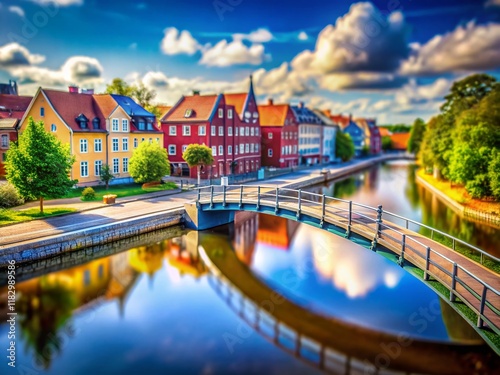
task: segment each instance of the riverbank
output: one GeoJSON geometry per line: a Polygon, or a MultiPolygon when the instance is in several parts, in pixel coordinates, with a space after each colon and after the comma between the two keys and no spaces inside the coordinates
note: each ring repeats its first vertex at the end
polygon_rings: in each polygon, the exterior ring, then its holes
{"type": "Polygon", "coordinates": [[[488,202],[470,198],[463,187],[457,186],[450,187],[450,183],[445,181],[437,181],[430,175],[428,175],[421,169],[417,171],[416,177],[416,181],[435,194],[438,198],[449,206],[458,214],[462,216],[497,226],[500,226],[500,202],[488,202]]]}

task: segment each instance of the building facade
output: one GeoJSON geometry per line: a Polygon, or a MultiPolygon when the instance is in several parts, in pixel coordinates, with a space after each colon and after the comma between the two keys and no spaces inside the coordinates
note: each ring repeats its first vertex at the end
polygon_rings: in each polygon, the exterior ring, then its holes
{"type": "Polygon", "coordinates": [[[294,114],[291,108],[288,104],[274,104],[270,98],[266,105],[259,105],[260,121],[262,136],[262,166],[280,168],[297,166],[299,161],[298,146],[298,124],[294,114]]]}
{"type": "Polygon", "coordinates": [[[327,163],[332,162],[336,160],[336,135],[339,128],[329,117],[325,115],[322,111],[315,109],[314,112],[321,120],[324,124],[322,128],[322,146],[321,159],[323,163],[327,163]]]}
{"type": "Polygon", "coordinates": [[[365,138],[364,142],[364,146],[367,147],[370,154],[377,154],[381,152],[381,135],[379,130],[376,124],[376,119],[371,119],[359,118],[354,120],[356,124],[364,131],[365,138]]]}
{"type": "Polygon", "coordinates": [[[308,108],[302,102],[297,106],[291,106],[298,123],[299,135],[299,163],[303,165],[311,165],[321,163],[322,157],[322,150],[323,122],[313,111],[308,108]]]}

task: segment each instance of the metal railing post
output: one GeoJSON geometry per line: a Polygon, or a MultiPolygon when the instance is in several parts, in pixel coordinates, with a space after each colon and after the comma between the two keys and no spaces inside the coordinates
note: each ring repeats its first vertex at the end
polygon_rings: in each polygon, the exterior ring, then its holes
{"type": "Polygon", "coordinates": [[[484,308],[486,301],[487,288],[486,285],[483,285],[483,289],[481,298],[479,312],[478,314],[477,327],[482,329],[484,321],[482,317],[484,313],[484,308]]]}
{"type": "Polygon", "coordinates": [[[352,201],[349,201],[349,206],[348,219],[347,230],[345,234],[345,238],[349,238],[351,233],[352,217],[352,201]]]}
{"type": "Polygon", "coordinates": [[[399,259],[398,263],[402,268],[404,265],[405,259],[405,252],[406,238],[406,234],[403,234],[402,237],[402,244],[401,255],[399,259]]]}
{"type": "Polygon", "coordinates": [[[242,203],[243,193],[243,185],[240,185],[240,193],[239,204],[239,208],[242,208],[242,204],[244,203],[242,203]]]}
{"type": "Polygon", "coordinates": [[[457,264],[455,261],[453,264],[452,278],[451,282],[450,299],[449,297],[450,302],[455,302],[456,296],[454,292],[456,288],[456,284],[457,268],[457,264]]]}
{"type": "Polygon", "coordinates": [[[275,212],[277,215],[279,208],[279,187],[276,187],[276,195],[275,208],[275,212]]]}
{"type": "Polygon", "coordinates": [[[322,197],[322,213],[320,225],[322,228],[324,224],[325,215],[326,205],[325,194],[323,194],[322,197]]]}
{"type": "Polygon", "coordinates": [[[200,205],[201,193],[201,189],[199,188],[198,187],[197,196],[196,205],[199,209],[200,205]]]}
{"type": "Polygon", "coordinates": [[[299,189],[298,192],[298,207],[296,216],[297,220],[299,220],[301,215],[301,189],[299,189]]]}
{"type": "Polygon", "coordinates": [[[383,212],[382,205],[379,205],[377,208],[376,228],[376,230],[374,237],[374,238],[371,244],[371,249],[372,251],[376,251],[377,244],[377,240],[380,236],[382,219],[382,214],[383,212]]]}
{"type": "Polygon", "coordinates": [[[214,187],[215,186],[211,185],[210,192],[210,208],[213,208],[213,201],[214,187]]]}
{"type": "Polygon", "coordinates": [[[261,188],[262,187],[258,186],[257,193],[257,199],[256,210],[259,210],[260,208],[260,202],[261,188]]]}
{"type": "Polygon", "coordinates": [[[226,205],[226,191],[227,187],[225,184],[223,187],[223,204],[222,204],[224,208],[226,205]]]}
{"type": "Polygon", "coordinates": [[[426,264],[424,272],[424,281],[428,281],[429,280],[429,276],[428,272],[429,270],[430,256],[430,252],[431,250],[429,246],[426,249],[426,264]]]}

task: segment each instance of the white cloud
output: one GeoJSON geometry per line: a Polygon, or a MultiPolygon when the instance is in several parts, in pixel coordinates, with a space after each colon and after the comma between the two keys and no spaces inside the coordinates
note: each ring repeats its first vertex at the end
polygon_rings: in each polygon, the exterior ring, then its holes
{"type": "Polygon", "coordinates": [[[308,40],[309,37],[308,36],[306,32],[302,31],[301,31],[298,36],[298,39],[303,41],[308,40]]]}
{"type": "Polygon", "coordinates": [[[245,64],[257,65],[261,64],[265,56],[264,53],[264,46],[261,44],[252,44],[249,48],[240,40],[235,40],[231,42],[227,42],[226,40],[222,40],[212,47],[210,47],[202,51],[202,57],[199,64],[210,66],[225,67],[234,65],[245,64]]]}
{"type": "Polygon", "coordinates": [[[17,43],[11,43],[0,47],[0,69],[7,69],[18,66],[24,66],[28,65],[41,63],[45,60],[44,56],[35,54],[31,54],[27,48],[17,43]]]}
{"type": "Polygon", "coordinates": [[[8,10],[13,13],[17,14],[18,15],[22,18],[26,17],[25,16],[25,13],[23,9],[21,7],[17,6],[9,6],[8,10]]]}
{"type": "Polygon", "coordinates": [[[412,55],[402,64],[401,71],[403,74],[414,75],[434,75],[451,72],[470,72],[500,68],[500,24],[496,24],[492,23],[484,25],[477,25],[473,22],[469,22],[466,26],[459,26],[453,31],[443,35],[437,35],[422,46],[414,45],[412,55]]]}
{"type": "Polygon", "coordinates": [[[293,69],[310,71],[323,74],[346,72],[391,72],[398,68],[402,60],[408,56],[407,33],[407,27],[400,12],[396,12],[386,17],[370,3],[364,2],[353,4],[347,14],[337,19],[335,25],[329,25],[322,30],[318,37],[314,51],[305,51],[296,56],[292,63],[293,69]]]}
{"type": "Polygon", "coordinates": [[[185,54],[192,55],[202,48],[201,47],[197,40],[193,38],[190,32],[186,30],[180,31],[174,27],[164,29],[164,37],[161,43],[161,50],[164,54],[169,55],[185,54]]]}
{"type": "Polygon", "coordinates": [[[355,72],[350,73],[334,73],[322,76],[317,79],[320,87],[332,91],[337,91],[347,89],[374,90],[387,89],[403,86],[402,85],[407,81],[390,73],[355,72]]]}
{"type": "Polygon", "coordinates": [[[423,103],[431,101],[437,101],[441,102],[444,100],[444,96],[448,93],[453,83],[452,81],[444,78],[440,78],[430,84],[426,85],[418,85],[415,80],[412,80],[406,85],[396,92],[396,102],[403,105],[407,105],[423,103]]]}
{"type": "Polygon", "coordinates": [[[42,4],[43,5],[51,3],[64,7],[65,6],[78,5],[82,5],[84,2],[84,0],[30,0],[38,4],[42,4]]]}
{"type": "Polygon", "coordinates": [[[240,34],[242,33],[233,34],[233,39],[236,40],[247,40],[253,43],[265,43],[270,41],[273,40],[273,36],[271,32],[269,30],[262,28],[260,28],[248,34],[240,34]]]}

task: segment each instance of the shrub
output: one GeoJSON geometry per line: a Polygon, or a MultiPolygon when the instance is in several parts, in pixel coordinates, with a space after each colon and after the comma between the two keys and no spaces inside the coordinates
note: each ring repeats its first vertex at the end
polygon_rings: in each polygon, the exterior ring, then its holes
{"type": "Polygon", "coordinates": [[[487,174],[479,174],[475,176],[474,180],[468,181],[465,186],[466,190],[472,198],[478,199],[487,196],[491,195],[491,191],[489,185],[489,180],[487,174]]]}
{"type": "Polygon", "coordinates": [[[96,199],[96,194],[93,188],[89,187],[88,187],[83,190],[81,200],[84,201],[91,201],[96,199]]]}
{"type": "Polygon", "coordinates": [[[17,189],[10,183],[0,185],[0,208],[8,208],[20,205],[24,203],[24,199],[20,195],[17,189]]]}

